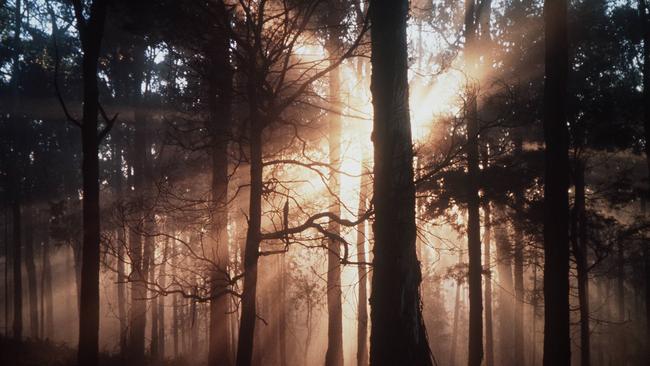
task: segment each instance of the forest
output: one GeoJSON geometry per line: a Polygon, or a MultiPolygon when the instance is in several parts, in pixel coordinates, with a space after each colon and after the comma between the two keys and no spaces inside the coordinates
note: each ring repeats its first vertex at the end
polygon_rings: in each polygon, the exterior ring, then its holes
{"type": "Polygon", "coordinates": [[[650,3],[641,0],[0,0],[0,365],[85,366],[307,366],[650,366],[650,132],[650,3]]]}

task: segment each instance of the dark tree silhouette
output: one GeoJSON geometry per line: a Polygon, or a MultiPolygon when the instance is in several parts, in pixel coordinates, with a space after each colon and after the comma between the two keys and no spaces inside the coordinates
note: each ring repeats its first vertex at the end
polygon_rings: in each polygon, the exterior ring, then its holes
{"type": "Polygon", "coordinates": [[[406,23],[409,5],[407,0],[375,0],[370,3],[371,45],[371,63],[372,67],[371,88],[374,113],[373,119],[374,169],[374,192],[375,220],[373,227],[375,242],[374,249],[371,304],[370,364],[375,365],[433,365],[421,311],[420,294],[421,271],[416,253],[415,194],[412,142],[408,102],[406,23]]]}

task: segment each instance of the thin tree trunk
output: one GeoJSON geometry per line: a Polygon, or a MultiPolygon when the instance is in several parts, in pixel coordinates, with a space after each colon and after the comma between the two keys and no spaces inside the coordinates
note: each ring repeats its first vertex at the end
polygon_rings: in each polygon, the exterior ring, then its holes
{"type": "MultiPolygon", "coordinates": [[[[650,141],[650,17],[646,0],[639,0],[639,7],[641,18],[644,44],[643,53],[643,96],[644,114],[643,118],[644,124],[645,142],[650,141]]],[[[645,243],[643,251],[645,270],[645,301],[646,323],[646,359],[650,359],[650,243],[645,243]]],[[[649,177],[650,175],[650,144],[645,144],[646,153],[647,171],[649,177]]]]}
{"type": "MultiPolygon", "coordinates": [[[[460,313],[461,301],[461,282],[458,278],[456,281],[456,291],[454,305],[454,310],[452,330],[451,348],[450,353],[448,365],[452,366],[456,366],[457,355],[458,333],[460,313]]],[[[458,264],[462,264],[462,253],[463,252],[459,253],[458,264]]]]}
{"type": "MultiPolygon", "coordinates": [[[[514,317],[514,364],[523,366],[525,365],[524,350],[524,256],[524,239],[521,224],[515,220],[513,223],[514,235],[513,261],[514,277],[515,302],[514,317]]],[[[515,200],[515,211],[518,216],[523,213],[523,205],[524,197],[522,187],[517,185],[514,192],[515,200]]],[[[521,131],[515,131],[515,154],[518,158],[522,156],[523,150],[523,143],[521,135],[521,131]]]]}
{"type": "Polygon", "coordinates": [[[408,63],[406,25],[409,9],[408,0],[373,0],[370,5],[372,74],[371,78],[374,115],[373,119],[374,173],[375,221],[373,227],[375,243],[374,250],[371,307],[371,336],[370,363],[376,366],[405,364],[417,366],[433,364],[422,314],[420,293],[421,273],[416,251],[415,194],[411,129],[408,108],[408,84],[407,75],[408,63]]]}
{"type": "Polygon", "coordinates": [[[52,275],[52,271],[50,257],[50,250],[51,242],[45,242],[42,254],[42,294],[43,308],[42,322],[44,323],[43,328],[43,337],[46,339],[54,339],[54,307],[53,298],[52,275]]]}
{"type": "Polygon", "coordinates": [[[10,259],[10,254],[9,250],[10,246],[9,237],[9,206],[11,205],[6,202],[5,201],[4,223],[4,254],[5,258],[4,275],[4,287],[5,291],[4,296],[4,321],[5,329],[4,336],[9,338],[9,318],[11,303],[11,292],[10,285],[9,268],[11,260],[10,259]]]}
{"type": "MultiPolygon", "coordinates": [[[[366,226],[364,220],[358,225],[357,232],[357,261],[359,262],[358,269],[359,286],[358,291],[357,352],[357,366],[368,366],[368,310],[367,279],[366,252],[366,226]]],[[[362,169],[359,190],[358,218],[364,215],[367,209],[367,200],[368,172],[365,171],[366,161],[365,158],[362,162],[362,169]]]]}
{"type": "Polygon", "coordinates": [[[498,327],[499,341],[499,364],[505,366],[514,366],[514,338],[513,315],[514,309],[512,265],[512,256],[511,243],[509,242],[506,223],[504,219],[507,216],[504,207],[499,207],[497,214],[498,225],[495,227],[495,231],[497,262],[497,271],[499,283],[498,300],[498,312],[497,312],[499,328],[498,327]]]}
{"type": "MultiPolygon", "coordinates": [[[[485,294],[485,362],[486,366],[494,366],[494,346],[493,331],[492,308],[492,285],[491,262],[491,239],[492,235],[491,220],[491,206],[489,201],[485,201],[483,206],[484,216],[484,225],[485,229],[484,238],[484,266],[486,275],[485,280],[485,286],[484,290],[485,294]]],[[[487,161],[485,161],[483,166],[487,166],[487,161]]]]}
{"type": "Polygon", "coordinates": [[[23,324],[22,305],[22,268],[21,247],[22,243],[21,232],[21,205],[18,197],[15,197],[12,204],[13,222],[13,279],[14,299],[13,308],[14,312],[13,325],[13,336],[17,341],[22,339],[23,324]]]}
{"type": "MultiPolygon", "coordinates": [[[[14,339],[18,340],[22,339],[23,326],[22,311],[22,267],[21,248],[22,244],[21,231],[21,200],[20,196],[21,192],[20,183],[18,179],[19,174],[16,165],[18,163],[15,158],[10,160],[9,164],[11,181],[11,188],[13,195],[12,205],[13,223],[13,279],[14,301],[13,305],[14,315],[12,331],[14,339]]],[[[23,9],[21,0],[16,0],[14,7],[14,33],[12,45],[14,49],[12,60],[12,105],[13,109],[12,118],[12,126],[17,125],[19,97],[20,59],[21,48],[22,14],[23,9]]],[[[19,133],[16,130],[13,137],[17,138],[19,133]]]]}
{"type": "Polygon", "coordinates": [[[129,277],[131,284],[131,307],[130,311],[127,361],[129,365],[135,366],[140,365],[144,362],[145,352],[145,337],[147,302],[147,291],[144,283],[148,276],[147,270],[149,265],[148,253],[149,249],[148,234],[148,209],[146,199],[147,193],[147,131],[146,120],[143,112],[144,104],[144,97],[141,91],[141,85],[143,80],[145,63],[145,45],[140,43],[134,46],[134,62],[133,69],[134,75],[131,91],[134,96],[133,112],[135,123],[135,136],[133,148],[131,154],[132,165],[134,172],[133,185],[136,196],[134,198],[139,209],[137,216],[129,235],[131,270],[129,277]]]}
{"type": "Polygon", "coordinates": [[[543,120],[545,147],[544,205],[544,250],[545,254],[544,269],[544,366],[569,366],[571,358],[569,300],[569,232],[568,228],[569,216],[568,190],[569,186],[568,129],[566,123],[566,111],[567,77],[569,69],[567,26],[567,0],[544,0],[545,50],[544,114],[543,120]]]}
{"type": "MultiPolygon", "coordinates": [[[[172,294],[172,328],[173,350],[173,356],[175,359],[180,356],[179,351],[179,305],[178,294],[172,294]]],[[[176,276],[177,256],[176,243],[172,241],[171,245],[172,267],[172,278],[174,279],[176,276]]]]}
{"type": "Polygon", "coordinates": [[[287,325],[288,327],[286,316],[287,312],[286,289],[286,253],[279,254],[279,292],[280,296],[279,307],[279,319],[278,323],[279,327],[279,338],[280,366],[287,366],[287,325]]]}
{"type": "MultiPolygon", "coordinates": [[[[158,298],[158,353],[159,359],[163,364],[165,360],[165,302],[166,296],[162,296],[158,298]]],[[[164,242],[163,253],[163,257],[161,265],[159,272],[159,277],[158,281],[161,287],[162,288],[166,288],[166,268],[168,257],[168,246],[169,238],[165,236],[164,242]]]]}
{"type": "Polygon", "coordinates": [[[24,218],[25,218],[23,227],[25,240],[24,244],[25,250],[25,265],[27,276],[28,285],[29,305],[30,331],[30,336],[33,338],[39,338],[39,332],[38,296],[37,279],[34,251],[34,238],[33,234],[34,226],[34,214],[31,205],[27,205],[24,211],[24,218]]]}
{"type": "Polygon", "coordinates": [[[586,235],[585,190],[585,169],[584,162],[579,160],[576,163],[574,179],[575,189],[575,201],[572,216],[572,246],[573,252],[576,262],[578,285],[580,320],[580,361],[581,366],[590,366],[590,333],[589,318],[590,316],[589,307],[587,250],[586,235]]]}
{"type": "Polygon", "coordinates": [[[617,362],[622,366],[627,365],[627,347],[625,322],[627,317],[626,311],[625,294],[625,253],[623,244],[618,242],[617,259],[616,290],[617,311],[618,321],[617,327],[618,329],[618,358],[617,362]]]}
{"type": "MultiPolygon", "coordinates": [[[[159,322],[159,307],[158,303],[161,298],[162,297],[152,293],[153,298],[150,300],[151,316],[150,351],[151,362],[155,365],[161,364],[161,359],[159,353],[159,328],[158,330],[159,322]]],[[[148,281],[151,283],[158,283],[155,275],[154,260],[154,256],[151,254],[149,261],[149,277],[148,281]]]]}

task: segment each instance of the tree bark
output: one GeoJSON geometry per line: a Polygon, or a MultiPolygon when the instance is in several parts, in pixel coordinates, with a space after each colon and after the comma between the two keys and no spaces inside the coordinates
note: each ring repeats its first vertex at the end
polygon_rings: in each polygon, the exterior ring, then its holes
{"type": "Polygon", "coordinates": [[[42,320],[42,330],[43,328],[42,336],[46,339],[54,339],[54,313],[52,279],[52,270],[50,258],[50,250],[51,242],[45,242],[42,254],[42,294],[43,310],[41,318],[42,320]]]}
{"type": "MultiPolygon", "coordinates": [[[[364,220],[357,226],[357,260],[360,264],[358,266],[358,276],[359,280],[358,297],[357,346],[357,366],[368,366],[368,293],[367,295],[368,270],[366,264],[366,226],[364,220]]],[[[362,175],[360,181],[359,194],[358,217],[366,213],[368,196],[367,189],[369,176],[365,169],[367,162],[365,158],[362,162],[362,175]]]]}
{"type": "Polygon", "coordinates": [[[421,312],[420,286],[421,280],[420,266],[416,252],[415,194],[411,129],[409,114],[407,69],[408,64],[406,28],[409,7],[408,0],[373,0],[370,5],[372,67],[371,86],[374,114],[373,120],[374,168],[374,188],[375,220],[373,227],[375,242],[374,250],[371,307],[371,338],[370,363],[375,366],[404,364],[409,365],[432,365],[432,357],[421,312]]]}
{"type": "MultiPolygon", "coordinates": [[[[644,124],[646,159],[649,177],[650,175],[650,144],[646,143],[650,140],[650,18],[648,6],[646,0],[639,0],[639,7],[641,15],[642,27],[644,44],[643,53],[643,97],[644,113],[643,118],[644,124]]],[[[643,251],[645,270],[645,294],[646,330],[646,359],[650,359],[650,243],[645,243],[643,251]]],[[[650,187],[647,193],[650,197],[650,187]]]]}
{"type": "MultiPolygon", "coordinates": [[[[484,290],[485,294],[485,366],[494,366],[494,349],[493,326],[492,295],[491,253],[491,239],[492,235],[491,220],[491,205],[489,201],[486,201],[483,206],[484,216],[484,225],[485,229],[484,238],[484,266],[486,275],[485,280],[485,286],[484,290]]],[[[485,161],[483,166],[487,166],[487,161],[485,161]]]]}
{"type": "Polygon", "coordinates": [[[27,205],[25,208],[24,217],[25,218],[23,227],[25,240],[24,242],[25,254],[25,267],[27,275],[29,302],[30,336],[33,338],[39,338],[39,325],[38,302],[38,297],[37,278],[34,251],[34,238],[33,233],[34,227],[34,214],[31,205],[27,205]]]}
{"type": "Polygon", "coordinates": [[[505,366],[514,366],[514,336],[513,319],[514,305],[513,296],[512,253],[511,244],[508,237],[505,207],[499,207],[497,214],[497,219],[499,222],[495,229],[496,248],[497,260],[497,272],[500,286],[498,293],[498,311],[497,313],[499,326],[498,330],[499,338],[499,364],[505,366]]]}
{"type": "Polygon", "coordinates": [[[79,365],[95,366],[98,362],[99,312],[100,224],[99,167],[98,151],[101,138],[98,134],[98,100],[99,94],[97,77],[98,65],[107,7],[107,0],[94,0],[90,7],[88,21],[84,17],[84,12],[82,4],[75,3],[75,13],[77,17],[77,26],[82,44],[83,56],[82,60],[83,94],[82,138],[83,214],[83,238],[81,274],[78,361],[79,365]]]}
{"type": "MultiPolygon", "coordinates": [[[[229,283],[228,278],[229,262],[228,211],[228,143],[230,135],[232,92],[232,72],[230,62],[229,44],[230,40],[225,29],[215,35],[214,46],[208,92],[208,100],[210,111],[210,122],[209,130],[212,135],[212,144],[211,221],[210,236],[213,261],[217,266],[211,274],[211,286],[212,296],[210,307],[208,365],[232,365],[229,323],[230,319],[229,310],[230,297],[226,293],[229,283]]],[[[228,11],[223,1],[218,1],[215,5],[219,23],[222,27],[227,27],[230,21],[228,11]]]]}
{"type": "Polygon", "coordinates": [[[256,316],[257,271],[261,238],[261,212],[263,177],[262,144],[262,137],[263,123],[259,114],[257,89],[258,89],[257,71],[254,59],[249,61],[247,89],[251,127],[249,132],[250,154],[250,181],[249,218],[244,255],[244,280],[241,307],[242,311],[240,324],[236,363],[237,366],[250,366],[252,361],[256,316]]]}
{"type": "Polygon", "coordinates": [[[134,47],[133,76],[131,91],[134,100],[133,109],[135,130],[134,143],[131,153],[131,157],[134,174],[133,182],[136,204],[139,210],[136,214],[136,220],[132,225],[129,235],[129,249],[131,261],[131,272],[128,279],[131,284],[131,306],[129,318],[129,335],[127,339],[127,361],[129,365],[140,365],[144,362],[145,354],[145,337],[147,302],[147,291],[145,282],[148,278],[149,259],[147,255],[150,249],[149,237],[147,234],[149,226],[148,222],[147,191],[147,131],[146,120],[143,112],[144,104],[144,97],[141,90],[141,85],[144,79],[145,55],[145,45],[139,41],[134,47]]]}
{"type": "Polygon", "coordinates": [[[567,77],[569,69],[567,26],[567,0],[544,0],[545,47],[545,62],[544,111],[543,122],[545,147],[544,204],[544,307],[545,311],[544,330],[544,366],[566,366],[570,364],[569,270],[569,245],[568,230],[569,214],[568,191],[569,185],[568,132],[566,116],[567,77]]]}
{"type": "Polygon", "coordinates": [[[14,292],[13,296],[14,300],[13,306],[14,314],[12,330],[14,339],[18,340],[22,339],[23,324],[22,303],[22,268],[21,247],[22,243],[21,232],[21,205],[18,197],[15,195],[12,205],[13,237],[13,286],[14,292]]]}
{"type": "MultiPolygon", "coordinates": [[[[19,177],[17,170],[17,156],[9,161],[9,166],[11,181],[11,188],[13,195],[12,203],[13,239],[13,287],[14,293],[13,298],[14,302],[13,305],[14,317],[12,327],[14,340],[22,340],[23,325],[22,312],[22,262],[21,253],[22,249],[21,226],[21,191],[19,177]]],[[[12,125],[17,125],[19,97],[20,62],[22,21],[22,0],[16,0],[14,7],[14,34],[12,42],[14,50],[12,60],[12,76],[11,80],[12,86],[12,125]]],[[[19,133],[12,130],[15,139],[19,133]]],[[[13,141],[16,146],[18,141],[13,141]]]]}
{"type": "MultiPolygon", "coordinates": [[[[469,292],[469,321],[468,366],[480,366],[483,358],[482,291],[482,278],[479,199],[478,173],[479,175],[479,152],[478,133],[479,135],[477,100],[477,91],[471,87],[468,90],[468,99],[466,107],[467,133],[467,199],[468,219],[467,230],[468,240],[469,272],[468,276],[469,292]]],[[[476,70],[475,47],[477,32],[477,8],[475,0],[466,0],[465,7],[465,61],[471,77],[475,77],[474,72],[476,70]]]]}
{"type": "Polygon", "coordinates": [[[584,162],[578,158],[575,164],[574,184],[575,186],[575,198],[571,221],[572,227],[571,233],[572,249],[576,262],[576,266],[578,282],[579,308],[580,316],[580,362],[581,366],[590,366],[591,362],[590,355],[590,332],[589,319],[590,315],[588,277],[587,249],[586,234],[585,179],[585,169],[584,162]]]}
{"type": "MultiPolygon", "coordinates": [[[[338,240],[329,238],[327,245],[327,303],[328,325],[327,350],[325,357],[325,366],[343,366],[343,340],[341,274],[340,258],[341,254],[341,244],[338,240]]],[[[334,216],[341,217],[341,206],[339,201],[340,183],[339,171],[341,156],[340,150],[341,138],[341,118],[340,114],[342,105],[340,99],[340,71],[338,67],[329,72],[329,100],[330,108],[333,112],[329,113],[329,189],[336,196],[331,198],[329,210],[334,216]]],[[[341,46],[340,35],[340,28],[342,19],[340,15],[342,3],[337,0],[330,0],[328,11],[328,39],[326,47],[331,59],[337,59],[341,46]]],[[[340,235],[340,226],[335,220],[329,220],[328,231],[336,235],[340,235]]]]}
{"type": "MultiPolygon", "coordinates": [[[[523,232],[520,223],[516,220],[513,222],[514,236],[513,260],[514,274],[515,305],[514,314],[514,364],[523,366],[525,365],[524,350],[524,326],[523,322],[524,318],[524,251],[523,232]]],[[[523,213],[524,194],[521,186],[516,185],[514,190],[515,206],[515,211],[518,215],[523,213]]],[[[515,131],[515,154],[518,158],[522,156],[523,150],[523,143],[520,130],[515,131]]]]}

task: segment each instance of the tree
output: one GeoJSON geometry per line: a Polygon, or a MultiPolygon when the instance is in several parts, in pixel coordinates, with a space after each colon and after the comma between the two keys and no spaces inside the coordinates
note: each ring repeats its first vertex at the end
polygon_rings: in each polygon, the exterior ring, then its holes
{"type": "MultiPolygon", "coordinates": [[[[470,86],[468,92],[468,99],[466,108],[467,132],[467,197],[468,222],[467,227],[469,262],[469,286],[470,310],[469,327],[468,362],[470,366],[480,366],[483,356],[482,277],[480,227],[480,209],[478,176],[479,172],[479,128],[478,124],[477,87],[470,86]]],[[[464,31],[465,43],[464,47],[466,67],[472,80],[467,83],[475,83],[477,65],[476,54],[476,47],[478,27],[480,18],[480,9],[475,0],[467,0],[465,4],[465,24],[464,31]]]]}
{"type": "Polygon", "coordinates": [[[420,293],[421,272],[416,253],[415,194],[411,132],[408,103],[406,24],[408,13],[408,0],[375,0],[370,3],[371,45],[371,63],[372,67],[371,86],[374,114],[373,120],[374,168],[374,194],[375,220],[373,227],[375,242],[374,249],[371,306],[371,336],[370,363],[374,365],[433,365],[421,312],[420,293]]]}
{"type": "Polygon", "coordinates": [[[568,129],[566,125],[566,111],[567,79],[569,67],[567,29],[567,2],[563,0],[545,0],[544,5],[545,42],[545,75],[544,98],[544,114],[543,118],[545,149],[544,198],[544,303],[545,307],[544,328],[544,356],[543,361],[545,366],[555,366],[570,365],[569,304],[569,233],[568,229],[569,217],[569,207],[568,194],[569,182],[568,129]]]}
{"type": "Polygon", "coordinates": [[[99,164],[98,151],[101,141],[111,129],[116,117],[109,120],[99,106],[99,94],[97,77],[98,65],[108,2],[107,0],[94,0],[89,6],[88,16],[84,15],[87,4],[81,0],[74,0],[73,6],[83,54],[82,63],[83,89],[83,113],[80,125],[82,134],[82,148],[83,160],[82,165],[83,187],[83,236],[79,328],[78,364],[92,366],[98,363],[99,305],[100,224],[99,179],[99,164]],[[101,111],[106,120],[106,125],[98,133],[98,115],[101,111]]]}

